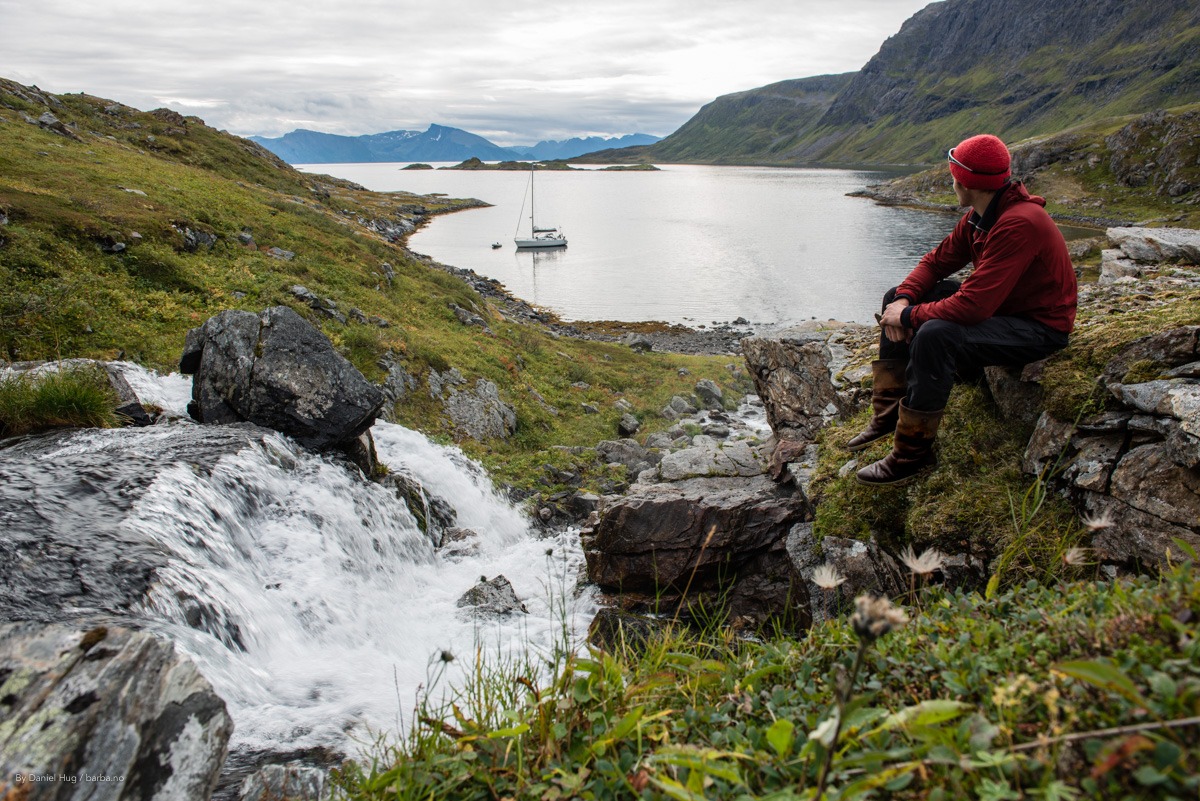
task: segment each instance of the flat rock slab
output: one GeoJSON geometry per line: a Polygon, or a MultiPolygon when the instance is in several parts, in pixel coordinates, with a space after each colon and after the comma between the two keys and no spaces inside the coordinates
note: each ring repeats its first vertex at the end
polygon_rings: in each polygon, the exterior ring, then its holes
{"type": "Polygon", "coordinates": [[[171,644],[150,634],[121,628],[54,626],[25,623],[0,625],[0,798],[30,801],[45,799],[143,799],[157,801],[208,798],[216,782],[233,726],[224,703],[187,658],[176,654],[171,644]]]}

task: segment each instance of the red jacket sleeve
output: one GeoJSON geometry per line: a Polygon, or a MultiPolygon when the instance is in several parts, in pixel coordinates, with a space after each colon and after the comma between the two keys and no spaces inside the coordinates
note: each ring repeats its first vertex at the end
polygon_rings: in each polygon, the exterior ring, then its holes
{"type": "Polygon", "coordinates": [[[970,214],[962,217],[953,231],[936,248],[925,255],[897,289],[896,297],[906,297],[914,304],[940,281],[966,266],[973,258],[971,247],[972,228],[968,221],[970,214]]]}
{"type": "Polygon", "coordinates": [[[975,269],[955,294],[942,300],[913,306],[908,319],[914,330],[929,319],[942,319],[964,325],[975,325],[992,317],[1003,302],[1008,298],[1036,255],[1035,234],[1031,223],[1019,215],[1010,213],[998,221],[988,234],[975,260],[975,269]]]}

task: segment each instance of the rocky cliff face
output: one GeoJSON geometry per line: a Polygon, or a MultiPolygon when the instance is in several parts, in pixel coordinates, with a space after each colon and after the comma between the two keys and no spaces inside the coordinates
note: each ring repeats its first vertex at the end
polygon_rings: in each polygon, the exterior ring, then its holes
{"type": "Polygon", "coordinates": [[[966,135],[988,130],[1010,140],[1059,131],[1078,123],[1200,102],[1200,7],[1190,0],[1150,0],[1140,3],[1020,0],[947,0],[931,4],[908,20],[858,73],[789,81],[717,99],[676,132],[640,155],[657,160],[697,160],[728,163],[797,163],[816,162],[907,163],[933,160],[966,135]]]}

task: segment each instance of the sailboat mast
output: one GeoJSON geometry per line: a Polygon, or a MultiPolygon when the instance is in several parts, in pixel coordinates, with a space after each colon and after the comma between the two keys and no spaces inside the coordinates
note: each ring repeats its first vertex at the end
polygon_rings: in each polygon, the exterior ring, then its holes
{"type": "Polygon", "coordinates": [[[535,162],[531,161],[530,192],[531,214],[531,237],[536,236],[535,206],[534,183],[535,162]]]}

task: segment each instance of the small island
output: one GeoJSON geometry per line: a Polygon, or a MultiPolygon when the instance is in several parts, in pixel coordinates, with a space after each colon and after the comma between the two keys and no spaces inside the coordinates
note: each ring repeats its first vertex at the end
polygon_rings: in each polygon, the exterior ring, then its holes
{"type": "MultiPolygon", "coordinates": [[[[613,165],[595,170],[590,170],[573,167],[562,160],[554,160],[533,162],[521,161],[504,161],[496,163],[486,163],[477,157],[471,157],[456,165],[437,168],[443,170],[488,170],[511,171],[527,171],[532,169],[556,171],[656,171],[660,169],[651,164],[643,163],[628,165],[613,165]]],[[[417,169],[417,164],[403,169],[417,169]]]]}
{"type": "Polygon", "coordinates": [[[402,170],[430,170],[434,169],[431,164],[423,163],[413,163],[399,169],[402,170]]]}

